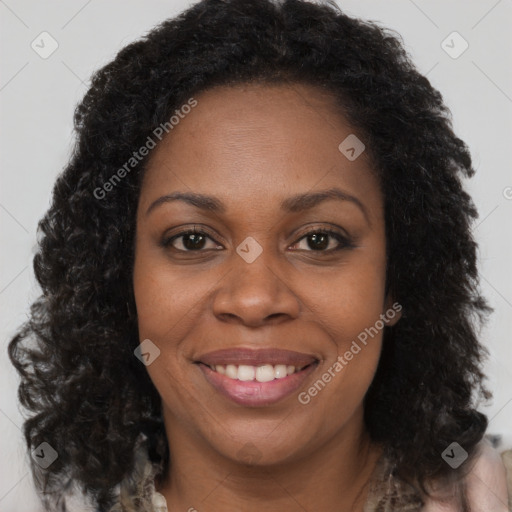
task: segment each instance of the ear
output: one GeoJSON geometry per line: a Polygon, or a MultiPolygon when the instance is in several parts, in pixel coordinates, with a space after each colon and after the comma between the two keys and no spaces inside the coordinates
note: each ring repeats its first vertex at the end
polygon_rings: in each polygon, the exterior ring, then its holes
{"type": "Polygon", "coordinates": [[[387,319],[386,325],[391,326],[395,325],[400,319],[402,316],[402,305],[395,301],[390,291],[386,297],[384,305],[384,309],[383,313],[387,319]]]}

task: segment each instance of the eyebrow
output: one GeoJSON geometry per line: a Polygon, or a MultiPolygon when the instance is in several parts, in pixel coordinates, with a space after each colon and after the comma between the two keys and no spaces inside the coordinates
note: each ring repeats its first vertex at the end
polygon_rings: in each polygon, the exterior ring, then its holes
{"type": "MultiPolygon", "coordinates": [[[[327,200],[334,200],[351,202],[357,206],[361,210],[370,225],[368,213],[362,202],[356,197],[338,188],[335,187],[317,192],[309,192],[292,196],[283,200],[280,205],[281,210],[290,213],[294,213],[310,209],[327,200]]],[[[197,193],[187,192],[175,192],[160,197],[153,202],[146,211],[146,215],[159,206],[166,203],[180,200],[198,208],[207,211],[215,213],[225,213],[227,209],[224,203],[216,197],[197,193]]]]}

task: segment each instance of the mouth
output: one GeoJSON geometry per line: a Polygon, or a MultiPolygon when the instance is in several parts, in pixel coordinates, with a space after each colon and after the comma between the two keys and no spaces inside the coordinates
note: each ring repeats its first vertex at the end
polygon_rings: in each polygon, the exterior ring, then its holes
{"type": "Polygon", "coordinates": [[[230,379],[247,382],[255,381],[262,383],[285,378],[288,376],[302,371],[313,363],[298,368],[293,365],[279,364],[275,365],[269,364],[264,364],[260,366],[255,366],[243,364],[235,365],[235,364],[207,366],[211,370],[230,379]]]}
{"type": "Polygon", "coordinates": [[[300,388],[306,379],[318,367],[319,361],[315,356],[285,350],[271,349],[250,350],[246,349],[231,349],[213,352],[199,357],[195,362],[198,366],[209,384],[224,396],[240,405],[254,407],[271,405],[282,400],[300,388]]]}

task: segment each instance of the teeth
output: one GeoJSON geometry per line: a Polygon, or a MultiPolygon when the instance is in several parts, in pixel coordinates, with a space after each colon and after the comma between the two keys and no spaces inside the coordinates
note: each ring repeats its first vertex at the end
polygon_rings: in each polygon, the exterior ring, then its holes
{"type": "Polygon", "coordinates": [[[255,368],[252,366],[244,365],[240,365],[238,368],[238,377],[237,375],[238,380],[245,381],[250,381],[254,380],[255,374],[255,368]]]}
{"type": "Polygon", "coordinates": [[[271,381],[275,379],[275,374],[274,367],[271,365],[264,365],[256,368],[255,377],[258,382],[266,382],[271,381]]]}
{"type": "Polygon", "coordinates": [[[233,365],[227,365],[226,368],[226,376],[232,379],[237,379],[238,375],[238,370],[237,366],[233,365]]]}
{"type": "Polygon", "coordinates": [[[236,365],[231,364],[227,365],[218,365],[210,368],[213,370],[232,379],[236,379],[242,381],[249,381],[268,382],[277,379],[284,378],[302,369],[291,365],[273,365],[267,364],[257,367],[249,365],[236,365]]]}

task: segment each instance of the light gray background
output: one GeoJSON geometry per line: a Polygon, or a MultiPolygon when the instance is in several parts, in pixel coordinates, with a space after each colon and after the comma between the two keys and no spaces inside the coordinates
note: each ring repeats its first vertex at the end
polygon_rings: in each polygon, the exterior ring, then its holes
{"type": "MultiPolygon", "coordinates": [[[[0,0],[1,47],[0,103],[1,107],[0,272],[1,349],[0,354],[0,510],[8,512],[38,511],[20,431],[22,420],[15,394],[18,380],[6,356],[7,343],[19,324],[26,318],[29,304],[38,294],[31,265],[36,239],[37,222],[47,209],[54,180],[65,165],[70,154],[72,141],[72,119],[74,108],[87,89],[92,72],[112,59],[120,48],[141,36],[159,22],[180,12],[192,2],[181,0],[88,0],[49,1],[31,0],[0,0]],[[60,46],[49,58],[43,60],[30,46],[43,31],[48,31],[60,46]]],[[[399,32],[418,67],[441,92],[453,113],[455,130],[471,149],[478,172],[467,184],[481,215],[473,230],[480,245],[481,288],[496,311],[481,336],[492,354],[486,368],[495,397],[489,405],[480,409],[490,418],[489,432],[503,435],[505,446],[512,446],[512,273],[509,268],[512,257],[512,175],[510,169],[512,94],[511,46],[512,0],[338,0],[338,4],[348,13],[376,21],[399,32]],[[455,60],[440,45],[455,30],[469,43],[468,49],[455,60]]],[[[444,44],[452,46],[451,53],[460,51],[462,42],[452,36],[444,44]]]]}

